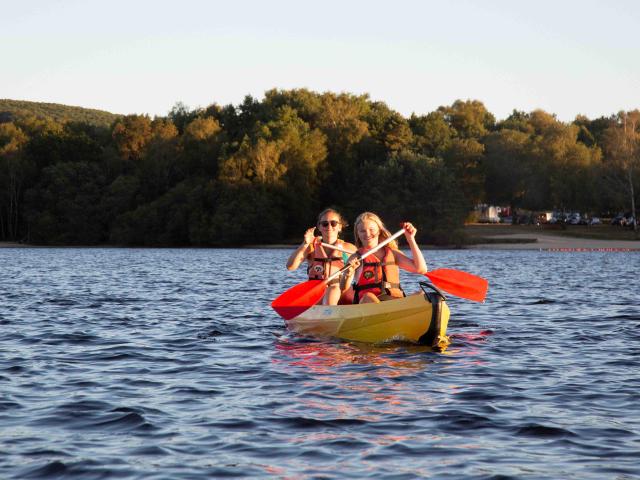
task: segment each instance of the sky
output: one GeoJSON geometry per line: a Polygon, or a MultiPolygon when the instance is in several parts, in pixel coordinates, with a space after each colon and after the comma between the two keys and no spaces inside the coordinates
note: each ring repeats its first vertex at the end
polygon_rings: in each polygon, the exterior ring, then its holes
{"type": "Polygon", "coordinates": [[[266,90],[304,88],[318,92],[365,94],[406,116],[425,114],[458,100],[480,100],[498,120],[506,118],[514,109],[528,112],[540,108],[569,123],[579,114],[594,118],[640,107],[640,2],[633,0],[539,0],[532,2],[493,0],[384,0],[325,0],[318,2],[283,0],[183,0],[179,1],[149,0],[0,0],[0,98],[67,104],[125,114],[166,115],[178,101],[192,108],[241,103],[247,94],[261,100],[266,90]]]}

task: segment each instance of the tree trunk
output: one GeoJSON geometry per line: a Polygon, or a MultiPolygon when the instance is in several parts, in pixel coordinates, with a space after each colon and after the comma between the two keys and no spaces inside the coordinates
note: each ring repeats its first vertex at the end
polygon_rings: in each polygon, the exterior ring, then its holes
{"type": "Polygon", "coordinates": [[[9,198],[8,221],[7,220],[8,228],[8,234],[9,240],[17,240],[19,224],[19,199],[20,187],[18,178],[15,174],[11,174],[9,181],[9,198]]]}
{"type": "Polygon", "coordinates": [[[630,167],[628,170],[628,176],[629,188],[631,200],[631,209],[633,221],[633,228],[635,236],[638,237],[638,221],[636,213],[634,193],[634,189],[632,173],[632,169],[630,167]]]}
{"type": "Polygon", "coordinates": [[[4,217],[3,213],[4,214],[2,206],[0,204],[0,240],[5,240],[6,238],[5,226],[4,217]]]}

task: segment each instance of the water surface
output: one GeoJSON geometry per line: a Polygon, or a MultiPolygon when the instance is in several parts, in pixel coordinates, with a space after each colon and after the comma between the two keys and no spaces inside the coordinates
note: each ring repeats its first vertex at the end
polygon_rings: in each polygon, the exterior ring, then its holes
{"type": "MultiPolygon", "coordinates": [[[[530,251],[425,251],[430,268],[459,268],[490,279],[489,297],[484,305],[449,297],[451,346],[442,354],[412,345],[367,346],[327,340],[305,339],[289,334],[267,303],[288,287],[303,280],[303,272],[288,273],[283,266],[289,251],[262,249],[19,249],[0,249],[0,478],[215,478],[222,477],[307,478],[562,478],[567,479],[638,478],[640,472],[640,340],[639,253],[603,252],[558,253],[530,251]]],[[[417,277],[403,274],[403,284],[409,291],[417,289],[417,277]]]]}

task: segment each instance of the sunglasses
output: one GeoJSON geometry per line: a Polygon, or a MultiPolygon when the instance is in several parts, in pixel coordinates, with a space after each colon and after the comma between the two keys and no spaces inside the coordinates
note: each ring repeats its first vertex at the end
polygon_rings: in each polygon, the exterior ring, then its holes
{"type": "Polygon", "coordinates": [[[335,220],[330,220],[332,221],[323,221],[319,222],[319,225],[325,228],[326,228],[330,225],[335,228],[336,226],[340,224],[340,222],[335,220]]]}

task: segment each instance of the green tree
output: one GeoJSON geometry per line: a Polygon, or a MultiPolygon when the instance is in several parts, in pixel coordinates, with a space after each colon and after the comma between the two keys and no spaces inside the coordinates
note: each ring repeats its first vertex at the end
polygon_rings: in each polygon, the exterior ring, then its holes
{"type": "Polygon", "coordinates": [[[118,216],[111,231],[111,242],[123,245],[162,246],[212,245],[216,243],[216,237],[211,235],[211,218],[214,212],[213,201],[215,193],[211,179],[192,177],[181,182],[151,202],[143,204],[118,216]]]}
{"type": "Polygon", "coordinates": [[[122,158],[129,160],[139,160],[143,155],[146,147],[153,135],[153,131],[150,118],[146,115],[128,115],[116,121],[112,130],[112,137],[118,151],[122,158]]]}
{"type": "Polygon", "coordinates": [[[481,201],[484,194],[484,171],[482,167],[482,163],[484,156],[484,145],[477,140],[472,138],[454,138],[449,145],[448,149],[444,152],[444,159],[446,164],[456,177],[463,192],[470,210],[475,205],[481,201]]]}
{"type": "Polygon", "coordinates": [[[97,244],[106,241],[106,227],[103,213],[100,208],[105,182],[105,177],[99,165],[85,162],[62,162],[45,168],[37,185],[25,193],[25,207],[30,233],[30,241],[43,244],[97,244]]]}
{"type": "Polygon", "coordinates": [[[462,138],[471,138],[480,139],[494,129],[495,123],[495,118],[486,108],[483,103],[477,100],[469,100],[465,101],[457,100],[451,106],[445,107],[441,107],[437,110],[442,112],[448,124],[456,131],[458,136],[462,138]]]}
{"type": "Polygon", "coordinates": [[[287,204],[288,220],[287,225],[290,230],[301,228],[302,222],[310,210],[314,210],[317,206],[318,188],[323,178],[321,174],[327,156],[326,137],[317,129],[311,129],[308,124],[298,117],[296,111],[287,106],[280,107],[274,119],[266,123],[258,122],[252,130],[252,136],[246,135],[238,150],[223,160],[221,164],[220,175],[221,181],[228,184],[242,183],[247,180],[256,185],[262,184],[271,192],[280,191],[281,201],[287,204]]]}
{"type": "Polygon", "coordinates": [[[500,204],[508,203],[514,210],[524,202],[527,192],[527,181],[530,177],[532,167],[528,151],[529,135],[520,131],[503,129],[488,135],[485,139],[485,157],[484,162],[486,199],[489,203],[500,204]]]}
{"type": "Polygon", "coordinates": [[[150,125],[151,129],[149,138],[144,150],[135,165],[136,172],[141,180],[140,192],[145,201],[149,201],[163,194],[184,178],[184,174],[181,170],[178,159],[178,133],[177,129],[170,120],[162,119],[154,119],[150,125]]]}
{"type": "Polygon", "coordinates": [[[348,191],[358,176],[358,171],[363,161],[358,148],[369,136],[369,126],[365,118],[371,108],[367,96],[358,96],[347,94],[324,93],[321,97],[321,103],[322,107],[318,115],[315,126],[326,136],[327,154],[326,178],[321,186],[319,196],[322,205],[338,205],[342,202],[343,192],[348,191]]]}
{"type": "Polygon", "coordinates": [[[31,138],[28,146],[27,153],[37,166],[41,169],[57,163],[68,162],[101,162],[103,148],[97,139],[92,137],[85,131],[74,129],[66,125],[60,130],[48,131],[38,134],[31,138]]]}
{"type": "Polygon", "coordinates": [[[25,157],[23,150],[28,141],[28,137],[22,129],[13,123],[0,123],[0,190],[3,194],[0,198],[0,238],[10,240],[17,240],[20,236],[22,202],[24,185],[28,178],[33,175],[34,165],[25,157]]]}
{"type": "Polygon", "coordinates": [[[359,149],[359,155],[364,158],[368,164],[384,162],[389,154],[395,153],[406,148],[412,140],[412,133],[408,122],[398,113],[390,109],[387,105],[382,102],[373,102],[370,109],[364,117],[368,125],[368,136],[364,138],[359,149]]]}
{"type": "Polygon", "coordinates": [[[534,134],[534,129],[530,122],[530,115],[524,111],[513,110],[511,114],[505,119],[496,125],[497,130],[506,129],[518,131],[529,134],[534,134]]]}
{"type": "Polygon", "coordinates": [[[454,176],[441,159],[431,158],[408,151],[404,151],[392,155],[383,163],[363,171],[361,181],[353,187],[353,194],[346,200],[347,210],[352,216],[367,210],[380,214],[389,229],[394,230],[403,221],[411,220],[419,227],[419,240],[439,244],[454,243],[462,241],[460,230],[467,211],[466,202],[454,176]]]}
{"type": "Polygon", "coordinates": [[[225,139],[220,123],[215,118],[209,117],[197,118],[184,127],[184,133],[181,138],[182,147],[185,160],[185,168],[189,175],[198,175],[209,176],[214,179],[218,177],[218,167],[220,152],[225,139]]]}
{"type": "MultiPolygon", "coordinates": [[[[636,186],[640,177],[640,111],[635,110],[630,112],[619,112],[617,124],[608,128],[603,135],[603,148],[608,169],[607,179],[614,188],[625,192],[633,217],[637,219],[636,203],[638,194],[636,186]]],[[[637,237],[638,235],[637,220],[633,226],[637,237]]]]}
{"type": "Polygon", "coordinates": [[[140,190],[140,179],[138,176],[129,174],[121,174],[109,184],[105,188],[101,202],[100,211],[103,212],[105,224],[108,226],[109,233],[113,231],[114,223],[119,216],[129,211],[134,210],[137,206],[137,197],[140,190]]]}
{"type": "Polygon", "coordinates": [[[604,135],[607,129],[616,125],[617,124],[617,120],[615,116],[611,116],[607,117],[603,116],[593,120],[591,120],[584,116],[580,115],[572,122],[580,128],[578,139],[580,141],[589,147],[601,144],[604,139],[604,135]]]}
{"type": "Polygon", "coordinates": [[[295,110],[297,115],[312,128],[319,127],[318,123],[323,113],[325,98],[327,94],[323,95],[304,89],[283,90],[273,89],[266,92],[264,101],[262,102],[267,112],[276,112],[282,107],[287,106],[295,110]]]}
{"type": "Polygon", "coordinates": [[[599,160],[599,150],[595,148],[590,148],[578,140],[580,128],[573,124],[565,124],[557,120],[555,116],[540,110],[536,110],[530,114],[530,121],[535,130],[530,147],[530,151],[534,169],[532,173],[538,178],[540,184],[544,183],[548,189],[547,203],[563,210],[568,209],[577,210],[595,203],[593,192],[588,191],[589,183],[589,172],[599,160]]]}
{"type": "Polygon", "coordinates": [[[182,102],[176,102],[168,114],[168,118],[181,134],[185,131],[186,126],[202,115],[202,109],[197,109],[191,110],[182,102]]]}
{"type": "Polygon", "coordinates": [[[414,113],[409,120],[409,125],[413,134],[413,139],[412,150],[429,157],[442,157],[444,153],[449,147],[455,132],[445,120],[444,114],[439,111],[435,111],[423,116],[416,116],[414,113]]]}
{"type": "Polygon", "coordinates": [[[264,184],[251,183],[245,180],[234,184],[221,185],[215,212],[212,216],[209,228],[209,237],[213,245],[243,245],[277,241],[283,238],[285,223],[283,211],[270,187],[264,184]]]}

